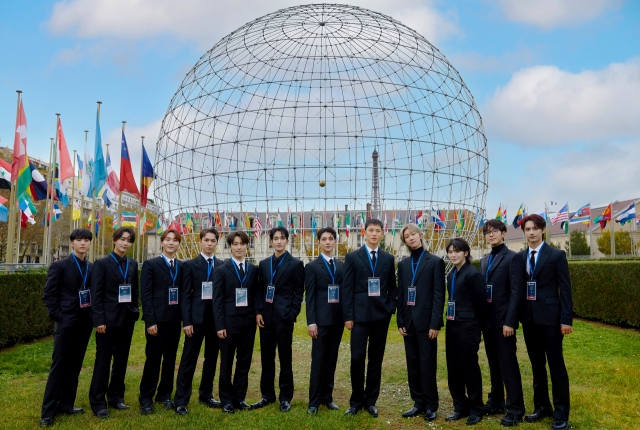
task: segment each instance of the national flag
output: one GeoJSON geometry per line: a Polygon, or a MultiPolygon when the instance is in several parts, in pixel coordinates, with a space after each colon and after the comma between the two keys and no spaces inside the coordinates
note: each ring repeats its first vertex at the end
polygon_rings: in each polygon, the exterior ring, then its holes
{"type": "Polygon", "coordinates": [[[441,220],[441,215],[438,213],[441,211],[436,211],[436,210],[432,208],[430,215],[431,216],[431,220],[434,224],[434,230],[437,231],[441,229],[445,229],[446,225],[442,219],[441,220]]]}
{"type": "Polygon", "coordinates": [[[96,134],[93,161],[93,169],[90,193],[89,197],[97,196],[98,193],[102,188],[106,182],[107,178],[107,174],[106,169],[102,146],[101,134],[98,113],[96,116],[96,134]]]}
{"type": "Polygon", "coordinates": [[[121,227],[133,227],[133,228],[137,227],[137,216],[136,212],[134,212],[122,211],[121,216],[121,227]]]}
{"type": "Polygon", "coordinates": [[[278,227],[282,227],[283,225],[283,224],[279,210],[278,208],[277,225],[278,227]]]}
{"type": "Polygon", "coordinates": [[[61,216],[62,212],[57,204],[54,203],[53,206],[53,214],[54,216],[52,221],[55,222],[61,216]]]}
{"type": "Polygon", "coordinates": [[[193,222],[191,216],[187,211],[186,213],[186,219],[184,227],[185,227],[187,233],[189,233],[193,232],[193,226],[194,228],[193,222]]]}
{"type": "Polygon", "coordinates": [[[419,228],[422,228],[422,220],[423,212],[421,209],[420,212],[416,215],[415,220],[415,224],[417,224],[419,228]]]}
{"type": "Polygon", "coordinates": [[[478,207],[476,214],[476,229],[482,229],[485,223],[485,213],[484,211],[480,212],[478,207]]]}
{"type": "Polygon", "coordinates": [[[316,235],[316,231],[317,223],[315,215],[315,211],[312,211],[311,215],[312,221],[311,223],[312,233],[314,237],[316,235]]]}
{"type": "Polygon", "coordinates": [[[8,222],[8,218],[9,212],[8,208],[5,207],[4,204],[0,204],[0,222],[8,222]]]}
{"type": "Polygon", "coordinates": [[[119,195],[120,189],[120,184],[117,175],[112,167],[110,159],[110,155],[107,147],[106,156],[106,163],[107,179],[104,186],[98,193],[98,197],[103,199],[107,207],[111,207],[113,200],[119,195]]]}
{"type": "Polygon", "coordinates": [[[342,219],[339,214],[336,214],[336,224],[337,226],[336,228],[338,231],[340,227],[343,226],[343,222],[342,219]]]}
{"type": "Polygon", "coordinates": [[[293,213],[290,212],[290,208],[289,211],[289,221],[290,225],[291,233],[294,239],[297,235],[297,232],[296,232],[294,220],[293,213]]]}
{"type": "Polygon", "coordinates": [[[255,214],[254,223],[254,234],[257,239],[262,233],[262,225],[259,218],[257,211],[255,214]]]}
{"type": "Polygon", "coordinates": [[[31,196],[32,200],[36,201],[45,200],[47,197],[47,188],[48,190],[47,182],[40,172],[37,170],[33,164],[33,162],[29,161],[29,166],[32,180],[30,181],[28,194],[31,196]]]}
{"type": "Polygon", "coordinates": [[[457,220],[454,227],[455,231],[459,232],[463,230],[464,230],[465,222],[464,213],[462,209],[459,209],[457,215],[457,220]]]}
{"type": "Polygon", "coordinates": [[[58,117],[57,125],[58,141],[57,151],[58,173],[57,177],[63,186],[66,180],[75,176],[75,174],[67,146],[61,123],[60,117],[58,117]]]}
{"type": "Polygon", "coordinates": [[[162,224],[159,216],[157,219],[156,227],[157,231],[156,235],[161,236],[164,230],[163,226],[163,222],[162,224]]]}
{"type": "Polygon", "coordinates": [[[0,159],[0,189],[11,189],[11,165],[3,159],[0,159]]]}
{"type": "MultiPolygon", "coordinates": [[[[121,148],[120,180],[120,191],[126,191],[138,198],[140,198],[140,194],[137,187],[132,170],[129,153],[124,131],[122,131],[121,148]]],[[[146,206],[146,199],[145,204],[146,206]]]]}
{"type": "Polygon", "coordinates": [[[141,206],[146,208],[148,197],[148,192],[151,184],[155,178],[153,166],[149,158],[143,143],[142,148],[142,171],[141,194],[141,206]]]}
{"type": "Polygon", "coordinates": [[[590,203],[587,203],[578,209],[570,218],[570,224],[574,224],[581,223],[586,224],[589,228],[591,221],[591,212],[590,203]]]}
{"type": "Polygon", "coordinates": [[[348,239],[350,232],[350,226],[351,222],[350,218],[350,214],[351,213],[347,212],[345,214],[345,228],[346,226],[345,234],[348,239]]]}
{"type": "Polygon", "coordinates": [[[524,216],[523,205],[522,203],[521,205],[517,211],[513,221],[512,226],[517,230],[520,226],[524,216]]]}
{"type": "Polygon", "coordinates": [[[387,234],[389,230],[388,225],[387,219],[387,215],[385,211],[384,216],[384,233],[387,234]]]}
{"type": "Polygon", "coordinates": [[[215,219],[215,226],[220,230],[222,230],[222,225],[219,212],[216,208],[215,219]]]}
{"type": "Polygon", "coordinates": [[[621,226],[630,221],[636,219],[636,210],[635,203],[634,201],[627,209],[621,213],[619,215],[616,219],[616,222],[620,223],[621,226]]]}
{"type": "Polygon", "coordinates": [[[84,154],[85,154],[84,164],[82,173],[81,194],[90,198],[93,194],[93,184],[92,186],[94,164],[93,153],[89,149],[88,142],[89,141],[85,140],[84,154]]]}
{"type": "MultiPolygon", "coordinates": [[[[23,105],[21,98],[16,119],[14,143],[11,174],[11,178],[19,178],[21,171],[25,171],[29,166],[27,152],[27,123],[23,105]]],[[[18,194],[19,195],[25,191],[28,185],[23,187],[23,189],[17,188],[18,194]]]]}
{"type": "Polygon", "coordinates": [[[361,218],[361,222],[360,224],[361,230],[360,232],[361,236],[364,236],[365,230],[365,213],[363,212],[360,213],[361,218]]]}
{"type": "Polygon", "coordinates": [[[81,217],[81,202],[79,199],[75,199],[72,214],[72,219],[75,220],[79,220],[81,217]]]}
{"type": "Polygon", "coordinates": [[[245,211],[245,229],[249,231],[250,229],[251,231],[251,224],[250,219],[248,214],[249,213],[245,211]]]}
{"type": "Polygon", "coordinates": [[[500,205],[496,215],[495,219],[498,220],[502,221],[502,209],[501,205],[500,205]]]}
{"type": "Polygon", "coordinates": [[[26,223],[35,224],[36,222],[34,217],[37,213],[35,206],[32,203],[29,198],[25,196],[20,199],[19,204],[19,208],[22,214],[21,217],[21,224],[23,229],[26,228],[26,223]]]}
{"type": "Polygon", "coordinates": [[[600,216],[598,216],[594,219],[594,223],[599,223],[602,230],[605,228],[608,221],[611,221],[612,217],[612,204],[610,203],[605,209],[600,216]]]}
{"type": "Polygon", "coordinates": [[[554,225],[558,222],[561,221],[567,221],[569,220],[568,209],[568,203],[561,208],[551,220],[552,225],[554,225]]]}

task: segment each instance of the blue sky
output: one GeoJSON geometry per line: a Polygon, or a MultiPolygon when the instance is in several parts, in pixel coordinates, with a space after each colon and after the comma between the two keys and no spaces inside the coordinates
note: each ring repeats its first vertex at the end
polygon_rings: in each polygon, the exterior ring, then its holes
{"type": "MultiPolygon", "coordinates": [[[[531,212],[540,210],[549,201],[569,202],[571,209],[590,201],[595,206],[640,196],[640,2],[617,0],[541,0],[534,2],[510,0],[488,0],[468,1],[358,0],[350,3],[390,15],[419,32],[443,52],[460,73],[473,94],[482,116],[489,144],[490,167],[487,212],[494,214],[500,202],[507,205],[511,217],[524,200],[531,212]]],[[[124,0],[69,0],[61,1],[2,2],[0,6],[0,55],[3,60],[0,77],[0,145],[12,146],[17,89],[22,90],[28,123],[29,156],[47,160],[49,138],[55,135],[55,114],[60,112],[69,148],[83,151],[83,130],[89,130],[92,144],[97,100],[103,101],[101,123],[104,144],[112,144],[110,151],[117,171],[121,120],[127,120],[127,134],[133,166],[140,166],[139,136],[145,135],[149,143],[156,141],[163,116],[184,75],[220,38],[249,21],[277,9],[298,4],[292,1],[149,0],[136,2],[124,0]]]]}

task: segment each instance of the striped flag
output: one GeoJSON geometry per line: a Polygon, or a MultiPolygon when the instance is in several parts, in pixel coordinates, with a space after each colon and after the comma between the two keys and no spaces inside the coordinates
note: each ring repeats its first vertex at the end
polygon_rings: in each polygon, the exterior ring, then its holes
{"type": "Polygon", "coordinates": [[[262,233],[262,227],[261,223],[259,219],[258,213],[256,212],[254,220],[254,226],[253,224],[254,230],[254,234],[256,238],[260,236],[262,233]]]}
{"type": "Polygon", "coordinates": [[[570,224],[574,224],[581,223],[586,224],[589,228],[591,220],[591,213],[590,202],[581,207],[574,213],[570,219],[570,224]]]}
{"type": "Polygon", "coordinates": [[[121,226],[124,227],[136,227],[137,223],[137,216],[136,212],[132,212],[122,211],[122,217],[121,222],[122,220],[121,226]]]}
{"type": "Polygon", "coordinates": [[[551,220],[552,225],[554,225],[558,222],[568,221],[569,220],[568,207],[568,203],[561,208],[551,220]]]}
{"type": "Polygon", "coordinates": [[[11,165],[4,160],[0,159],[0,189],[11,189],[11,165]]]}

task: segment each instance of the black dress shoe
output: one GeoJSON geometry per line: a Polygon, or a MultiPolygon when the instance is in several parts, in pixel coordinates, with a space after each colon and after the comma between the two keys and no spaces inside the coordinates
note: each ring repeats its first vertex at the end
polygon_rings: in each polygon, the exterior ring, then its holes
{"type": "Polygon", "coordinates": [[[39,423],[40,428],[41,427],[48,427],[53,426],[54,422],[54,418],[52,417],[42,417],[39,423]]]}
{"type": "Polygon", "coordinates": [[[200,398],[198,402],[210,408],[221,408],[222,406],[221,402],[214,399],[215,398],[206,399],[200,398]]]}
{"type": "Polygon", "coordinates": [[[330,410],[338,410],[340,409],[336,403],[332,402],[327,402],[329,403],[325,403],[325,406],[330,410]]]}
{"type": "Polygon", "coordinates": [[[109,414],[107,410],[108,409],[103,409],[96,412],[94,412],[94,414],[96,417],[104,419],[109,418],[109,414]]]}
{"type": "Polygon", "coordinates": [[[469,415],[468,413],[464,413],[455,411],[454,413],[450,415],[445,418],[445,421],[457,421],[465,417],[468,417],[469,415]]]}
{"type": "Polygon", "coordinates": [[[140,406],[140,413],[143,415],[148,415],[153,413],[154,411],[153,405],[151,403],[147,403],[140,406]]]}
{"type": "Polygon", "coordinates": [[[307,411],[307,414],[312,415],[316,415],[318,412],[318,408],[316,407],[309,407],[307,411]]]}
{"type": "Polygon", "coordinates": [[[436,418],[436,413],[435,411],[427,410],[424,417],[425,421],[430,422],[435,420],[436,418]]]}
{"type": "Polygon", "coordinates": [[[177,415],[182,416],[187,415],[189,412],[186,406],[178,406],[177,408],[176,406],[175,412],[177,415]]]}
{"type": "Polygon", "coordinates": [[[556,418],[552,424],[552,429],[555,430],[562,430],[567,429],[569,428],[568,421],[562,420],[557,420],[556,418]]]}
{"type": "Polygon", "coordinates": [[[545,408],[536,408],[533,413],[525,416],[524,421],[529,423],[533,423],[538,422],[545,418],[545,417],[549,417],[553,415],[550,411],[545,408]]]}
{"type": "Polygon", "coordinates": [[[501,420],[501,425],[505,427],[515,426],[519,424],[518,423],[522,421],[522,416],[517,416],[511,413],[507,413],[501,420]]]}
{"type": "Polygon", "coordinates": [[[280,404],[280,411],[283,412],[288,412],[291,408],[291,406],[289,402],[287,401],[281,401],[280,404]]]}
{"type": "Polygon", "coordinates": [[[474,425],[478,423],[482,420],[482,416],[478,415],[470,415],[467,420],[466,423],[468,425],[474,425]]]}
{"type": "Polygon", "coordinates": [[[109,404],[109,406],[117,410],[126,410],[130,409],[130,407],[121,402],[119,403],[113,404],[109,404]]]}
{"type": "Polygon", "coordinates": [[[223,406],[222,410],[224,413],[233,414],[235,413],[234,408],[231,404],[228,404],[223,406]]]}
{"type": "Polygon", "coordinates": [[[82,408],[70,408],[72,409],[68,409],[59,411],[59,414],[68,415],[75,415],[84,413],[84,409],[82,408]]]}
{"type": "Polygon", "coordinates": [[[267,400],[266,398],[262,398],[261,400],[251,405],[251,408],[255,409],[259,409],[264,407],[270,404],[275,403],[275,400],[267,400]]]}
{"type": "Polygon", "coordinates": [[[161,403],[164,405],[165,409],[172,410],[176,409],[175,408],[175,405],[173,401],[169,399],[165,400],[156,400],[156,402],[161,403]]]}
{"type": "Polygon", "coordinates": [[[378,411],[376,407],[374,406],[369,406],[367,409],[367,411],[372,417],[377,418],[378,416],[378,411]]]}
{"type": "Polygon", "coordinates": [[[502,414],[504,413],[506,409],[503,403],[501,406],[494,403],[487,402],[484,406],[484,413],[487,415],[502,414]]]}
{"type": "Polygon", "coordinates": [[[353,407],[349,407],[345,412],[344,416],[345,415],[356,415],[358,411],[357,409],[353,407]]]}
{"type": "Polygon", "coordinates": [[[241,410],[252,410],[253,408],[253,406],[246,403],[246,402],[243,401],[234,406],[234,408],[241,410]]]}
{"type": "Polygon", "coordinates": [[[402,417],[406,418],[410,418],[418,416],[420,414],[424,413],[424,409],[418,408],[414,406],[409,410],[408,410],[402,414],[402,417]]]}

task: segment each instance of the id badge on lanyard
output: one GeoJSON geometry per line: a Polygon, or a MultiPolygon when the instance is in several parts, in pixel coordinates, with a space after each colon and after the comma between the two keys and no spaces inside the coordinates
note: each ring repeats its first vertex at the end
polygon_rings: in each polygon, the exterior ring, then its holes
{"type": "Polygon", "coordinates": [[[247,307],[248,305],[248,292],[246,288],[236,288],[236,307],[247,307]]]}
{"type": "Polygon", "coordinates": [[[131,284],[120,284],[119,287],[119,303],[131,303],[131,284]]]}
{"type": "Polygon", "coordinates": [[[85,288],[86,289],[83,289],[79,290],[79,298],[80,308],[86,308],[91,306],[91,297],[90,290],[85,288]]]}
{"type": "Polygon", "coordinates": [[[169,290],[169,305],[175,305],[179,304],[179,297],[178,291],[179,291],[178,287],[170,287],[169,290]]]}
{"type": "Polygon", "coordinates": [[[486,299],[488,303],[492,303],[492,297],[493,285],[491,284],[487,284],[486,287],[486,299]]]}
{"type": "Polygon", "coordinates": [[[537,297],[537,290],[536,281],[528,281],[527,284],[527,300],[530,300],[535,301],[537,297]]]}
{"type": "Polygon", "coordinates": [[[408,291],[407,296],[407,305],[411,306],[415,306],[416,302],[416,288],[415,286],[411,286],[406,290],[408,291]]]}
{"type": "Polygon", "coordinates": [[[368,278],[368,296],[380,296],[380,280],[379,278],[371,277],[372,278],[368,278]]]}
{"type": "Polygon", "coordinates": [[[339,303],[339,286],[337,285],[328,285],[328,303],[339,303]]]}
{"type": "Polygon", "coordinates": [[[204,300],[212,300],[212,282],[202,282],[202,288],[201,299],[204,300]]]}
{"type": "Polygon", "coordinates": [[[455,320],[455,301],[448,301],[446,319],[451,321],[455,320]]]}
{"type": "Polygon", "coordinates": [[[275,291],[275,285],[268,285],[267,288],[266,296],[265,301],[269,303],[273,303],[275,291]]]}

